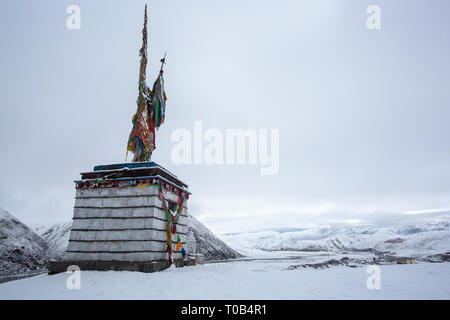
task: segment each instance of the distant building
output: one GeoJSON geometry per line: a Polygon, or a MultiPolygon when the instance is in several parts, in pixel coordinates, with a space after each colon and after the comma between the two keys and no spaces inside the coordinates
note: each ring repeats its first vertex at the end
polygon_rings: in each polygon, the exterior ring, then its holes
{"type": "Polygon", "coordinates": [[[411,258],[397,258],[395,259],[397,264],[416,264],[415,259],[411,258]]]}

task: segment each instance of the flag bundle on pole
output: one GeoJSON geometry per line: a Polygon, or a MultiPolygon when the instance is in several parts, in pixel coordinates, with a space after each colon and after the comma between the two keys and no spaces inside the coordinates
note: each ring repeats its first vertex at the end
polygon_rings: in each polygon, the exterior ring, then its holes
{"type": "Polygon", "coordinates": [[[152,95],[153,93],[153,99],[152,103],[154,107],[155,117],[154,115],[156,129],[158,129],[163,122],[164,124],[165,116],[165,102],[167,99],[164,90],[164,80],[161,72],[160,74],[155,82],[153,86],[152,95]]]}
{"type": "Polygon", "coordinates": [[[165,61],[165,57],[161,60],[162,64],[159,75],[154,84],[152,91],[147,87],[146,82],[147,50],[147,6],[145,6],[144,24],[142,32],[143,42],[140,52],[140,69],[138,89],[137,110],[132,119],[133,126],[128,140],[127,151],[134,152],[133,162],[150,161],[152,153],[156,147],[155,142],[155,129],[159,129],[160,125],[164,122],[165,116],[165,103],[167,99],[164,89],[163,68],[165,61]]]}

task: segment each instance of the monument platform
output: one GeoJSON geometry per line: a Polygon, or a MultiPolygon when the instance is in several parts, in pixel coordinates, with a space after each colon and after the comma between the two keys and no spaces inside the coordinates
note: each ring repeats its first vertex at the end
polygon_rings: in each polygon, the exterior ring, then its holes
{"type": "Polygon", "coordinates": [[[187,185],[166,169],[154,162],[136,162],[95,166],[92,172],[81,172],[81,179],[75,181],[76,193],[72,228],[70,234],[69,243],[62,261],[51,261],[49,265],[49,273],[65,272],[69,265],[76,265],[82,270],[124,270],[148,272],[159,271],[169,267],[172,261],[176,266],[183,266],[184,257],[188,254],[185,249],[187,229],[186,220],[189,193],[187,185]]]}

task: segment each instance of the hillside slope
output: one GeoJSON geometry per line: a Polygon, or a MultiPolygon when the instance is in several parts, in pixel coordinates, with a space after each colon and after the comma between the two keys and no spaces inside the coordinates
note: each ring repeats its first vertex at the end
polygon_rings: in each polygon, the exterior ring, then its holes
{"type": "Polygon", "coordinates": [[[62,253],[66,250],[68,243],[72,222],[57,222],[52,224],[46,225],[38,225],[36,224],[32,226],[32,229],[47,243],[48,247],[49,255],[54,259],[58,259],[62,257],[62,253]]]}
{"type": "Polygon", "coordinates": [[[196,240],[197,246],[197,252],[202,254],[205,258],[205,260],[221,260],[232,259],[242,257],[242,255],[228,246],[226,243],[221,240],[201,223],[197,219],[190,215],[188,215],[187,223],[188,225],[188,238],[193,236],[196,240]]]}
{"type": "Polygon", "coordinates": [[[28,227],[6,211],[0,208],[0,276],[30,273],[45,269],[47,264],[47,243],[42,239],[33,231],[28,227]]]}

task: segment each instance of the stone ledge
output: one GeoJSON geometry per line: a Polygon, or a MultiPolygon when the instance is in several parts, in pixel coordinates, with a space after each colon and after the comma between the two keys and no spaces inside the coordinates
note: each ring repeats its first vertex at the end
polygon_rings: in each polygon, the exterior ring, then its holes
{"type": "MultiPolygon", "coordinates": [[[[88,260],[86,261],[49,261],[49,275],[66,272],[68,267],[72,265],[75,265],[79,267],[81,271],[95,270],[96,271],[134,271],[148,273],[160,271],[166,269],[170,266],[168,260],[150,261],[141,262],[135,261],[108,261],[88,260]]],[[[176,267],[183,267],[185,264],[182,259],[175,259],[174,263],[176,267]]]]}

